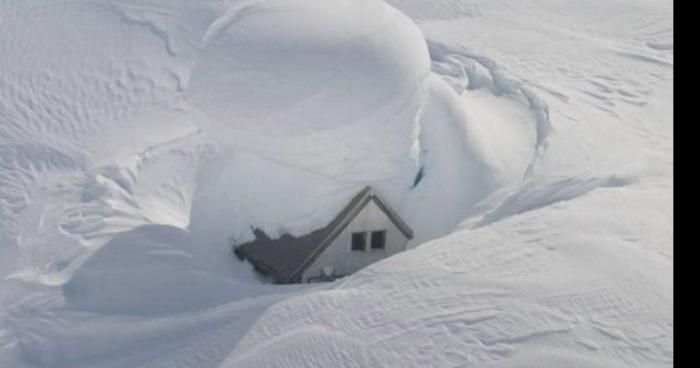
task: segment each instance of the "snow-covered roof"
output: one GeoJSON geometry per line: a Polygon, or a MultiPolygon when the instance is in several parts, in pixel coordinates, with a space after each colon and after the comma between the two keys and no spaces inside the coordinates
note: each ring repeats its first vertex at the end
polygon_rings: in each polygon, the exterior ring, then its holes
{"type": "Polygon", "coordinates": [[[277,283],[288,283],[295,282],[303,272],[333,241],[352,220],[370,201],[374,201],[405,236],[410,240],[413,236],[413,231],[390,206],[383,201],[372,187],[367,186],[355,196],[343,210],[326,226],[299,237],[295,237],[289,234],[285,234],[276,239],[272,239],[259,229],[254,230],[256,239],[250,242],[242,244],[235,249],[236,254],[244,257],[248,260],[260,271],[271,277],[277,283]]]}

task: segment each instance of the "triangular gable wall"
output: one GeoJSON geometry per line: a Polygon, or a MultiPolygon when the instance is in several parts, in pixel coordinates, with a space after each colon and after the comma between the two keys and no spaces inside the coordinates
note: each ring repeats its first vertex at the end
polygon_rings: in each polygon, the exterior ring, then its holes
{"type": "Polygon", "coordinates": [[[413,232],[403,220],[399,217],[397,213],[381,200],[370,186],[362,191],[363,195],[359,201],[354,201],[340,213],[341,218],[336,218],[335,225],[326,234],[326,235],[316,248],[290,277],[289,282],[297,282],[306,269],[327,249],[345,229],[370,202],[375,203],[387,217],[404,235],[408,239],[413,238],[413,232]]]}

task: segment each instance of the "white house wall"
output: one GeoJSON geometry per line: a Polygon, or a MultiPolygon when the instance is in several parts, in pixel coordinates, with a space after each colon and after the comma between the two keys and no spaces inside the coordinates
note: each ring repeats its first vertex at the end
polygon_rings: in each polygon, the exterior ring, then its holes
{"type": "Polygon", "coordinates": [[[326,249],[303,274],[301,282],[307,282],[309,278],[318,277],[321,273],[324,266],[333,266],[336,275],[347,275],[355,272],[371,264],[389,256],[405,250],[408,239],[404,235],[372,199],[332,243],[326,249]],[[371,249],[371,235],[367,234],[366,251],[351,251],[351,233],[356,232],[369,232],[378,230],[386,230],[385,249],[371,249]]]}

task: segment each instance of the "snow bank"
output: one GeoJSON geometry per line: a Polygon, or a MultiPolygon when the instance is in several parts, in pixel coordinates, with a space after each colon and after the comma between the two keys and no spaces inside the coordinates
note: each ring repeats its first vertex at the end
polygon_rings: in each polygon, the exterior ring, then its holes
{"type": "Polygon", "coordinates": [[[216,305],[232,299],[237,286],[233,281],[213,275],[204,264],[200,264],[194,255],[189,235],[186,231],[175,227],[156,225],[146,225],[116,236],[92,255],[63,287],[63,294],[70,306],[75,309],[96,311],[107,313],[154,314],[186,311],[216,305]]]}
{"type": "MultiPolygon", "coordinates": [[[[244,150],[281,164],[331,178],[340,186],[371,181],[390,181],[397,188],[408,188],[418,169],[417,117],[430,68],[426,44],[418,28],[405,16],[383,3],[375,0],[294,1],[268,1],[245,6],[235,6],[212,24],[205,37],[203,49],[192,70],[186,88],[188,97],[205,115],[198,122],[204,131],[229,150],[244,150]]],[[[322,202],[322,192],[311,189],[301,195],[317,195],[322,202]]],[[[270,192],[259,188],[261,198],[270,192]]]]}
{"type": "MultiPolygon", "coordinates": [[[[425,40],[414,23],[390,6],[375,0],[295,1],[242,2],[234,4],[210,26],[203,39],[202,51],[192,69],[186,85],[186,94],[197,111],[196,121],[222,148],[221,159],[203,166],[193,204],[191,231],[196,242],[210,244],[247,241],[252,238],[251,227],[260,228],[272,236],[288,233],[300,235],[326,224],[355,193],[368,184],[376,186],[391,204],[401,206],[420,168],[419,114],[427,91],[430,63],[425,40]]],[[[215,263],[220,263],[228,249],[219,247],[203,252],[215,263]]],[[[222,269],[231,268],[231,264],[221,264],[222,269]]]]}
{"type": "MultiPolygon", "coordinates": [[[[393,152],[381,152],[385,145],[377,144],[388,139],[404,143],[389,145],[409,158],[415,136],[416,119],[424,82],[431,68],[425,42],[418,28],[407,17],[377,0],[349,1],[293,0],[260,2],[246,7],[235,7],[214,22],[205,37],[203,49],[193,68],[186,88],[188,97],[212,120],[200,122],[206,132],[227,147],[248,149],[279,161],[328,173],[342,173],[349,169],[348,176],[363,174],[349,164],[368,158],[389,158],[393,152]],[[336,149],[318,158],[318,153],[330,145],[336,149]],[[354,135],[359,131],[376,134],[354,135]]],[[[365,162],[365,171],[370,171],[374,162],[365,162]]]]}
{"type": "Polygon", "coordinates": [[[421,26],[379,0],[213,0],[183,3],[164,0],[57,1],[0,1],[0,263],[0,366],[195,367],[234,366],[498,366],[670,366],[673,360],[672,265],[672,19],[663,2],[586,2],[585,6],[546,0],[533,7],[528,1],[390,0],[421,26]],[[261,284],[249,266],[232,257],[229,240],[247,241],[254,226],[273,234],[301,234],[326,222],[365,184],[373,184],[416,230],[415,248],[334,284],[279,287],[261,284]]]}
{"type": "Polygon", "coordinates": [[[298,367],[319,366],[356,367],[371,361],[380,366],[413,367],[446,367],[466,364],[501,367],[541,366],[546,367],[571,367],[634,366],[641,362],[648,366],[672,365],[673,291],[665,287],[672,281],[672,265],[668,255],[671,245],[665,242],[670,221],[665,204],[669,197],[652,206],[638,204],[626,209],[619,204],[630,201],[640,203],[639,199],[650,194],[649,188],[601,188],[573,201],[538,209],[474,230],[463,230],[375,264],[346,279],[333,289],[287,300],[271,307],[230,355],[225,367],[252,366],[261,362],[270,367],[298,367]],[[310,355],[301,354],[297,345],[299,339],[313,341],[310,355]],[[643,248],[633,240],[641,231],[652,246],[643,248]],[[348,349],[359,354],[346,356],[348,349]]]}

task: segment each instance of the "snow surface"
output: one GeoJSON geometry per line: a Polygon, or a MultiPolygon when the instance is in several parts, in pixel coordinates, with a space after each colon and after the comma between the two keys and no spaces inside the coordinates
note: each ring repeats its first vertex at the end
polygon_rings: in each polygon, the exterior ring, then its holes
{"type": "Polygon", "coordinates": [[[673,365],[673,207],[673,22],[671,1],[386,0],[208,0],[195,2],[156,0],[11,0],[0,3],[0,265],[0,367],[624,367],[673,365]],[[327,223],[355,192],[372,183],[416,230],[410,249],[335,283],[287,286],[267,285],[231,254],[230,243],[251,239],[253,226],[272,234],[300,234],[327,223]]]}

